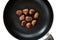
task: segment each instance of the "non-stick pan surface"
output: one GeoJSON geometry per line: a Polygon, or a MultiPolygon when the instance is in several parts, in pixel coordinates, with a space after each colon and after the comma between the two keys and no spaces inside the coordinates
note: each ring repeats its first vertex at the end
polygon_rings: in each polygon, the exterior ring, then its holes
{"type": "Polygon", "coordinates": [[[31,1],[25,0],[26,1],[20,0],[13,0],[15,1],[11,0],[13,1],[9,1],[5,8],[3,18],[4,16],[4,22],[7,29],[13,36],[19,39],[36,39],[40,38],[46,34],[49,30],[51,27],[51,26],[53,19],[53,13],[50,5],[46,0],[45,2],[40,0],[31,0],[33,1],[29,0],[31,1]],[[27,27],[22,27],[20,26],[20,22],[18,16],[16,14],[16,10],[22,9],[26,8],[31,9],[32,8],[38,11],[39,13],[39,18],[37,22],[36,26],[30,29],[25,28],[27,27]]]}

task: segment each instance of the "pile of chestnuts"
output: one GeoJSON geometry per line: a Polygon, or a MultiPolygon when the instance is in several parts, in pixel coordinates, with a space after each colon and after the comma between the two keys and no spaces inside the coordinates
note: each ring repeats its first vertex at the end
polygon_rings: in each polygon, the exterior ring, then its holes
{"type": "Polygon", "coordinates": [[[37,24],[38,16],[39,18],[39,13],[33,9],[29,9],[27,8],[22,10],[18,10],[16,11],[16,15],[20,16],[19,17],[20,23],[20,25],[23,27],[27,26],[25,27],[29,29],[33,27],[37,24]]]}

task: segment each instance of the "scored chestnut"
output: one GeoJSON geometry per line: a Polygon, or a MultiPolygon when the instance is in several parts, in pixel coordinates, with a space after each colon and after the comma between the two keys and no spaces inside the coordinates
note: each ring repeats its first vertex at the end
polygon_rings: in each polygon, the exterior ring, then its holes
{"type": "Polygon", "coordinates": [[[21,21],[25,19],[25,17],[26,16],[22,15],[19,17],[20,21],[21,21]]]}
{"type": "Polygon", "coordinates": [[[28,16],[27,15],[25,19],[27,22],[32,21],[32,17],[28,16]]]}
{"type": "Polygon", "coordinates": [[[32,14],[30,15],[34,14],[35,10],[34,9],[30,9],[29,14],[32,14]]]}
{"type": "Polygon", "coordinates": [[[39,15],[39,13],[37,11],[34,15],[34,19],[38,19],[39,15]]]}
{"type": "Polygon", "coordinates": [[[16,14],[20,16],[21,14],[22,16],[22,10],[18,10],[17,9],[16,14]]]}
{"type": "Polygon", "coordinates": [[[26,25],[26,21],[22,21],[21,24],[21,26],[25,26],[26,25]]]}
{"type": "Polygon", "coordinates": [[[26,16],[28,14],[29,10],[27,9],[23,9],[23,12],[26,16]]]}
{"type": "Polygon", "coordinates": [[[37,22],[37,20],[33,20],[32,22],[32,26],[36,26],[35,25],[37,22]]]}
{"type": "Polygon", "coordinates": [[[27,23],[26,26],[29,30],[32,26],[31,25],[31,24],[32,23],[27,23]]]}

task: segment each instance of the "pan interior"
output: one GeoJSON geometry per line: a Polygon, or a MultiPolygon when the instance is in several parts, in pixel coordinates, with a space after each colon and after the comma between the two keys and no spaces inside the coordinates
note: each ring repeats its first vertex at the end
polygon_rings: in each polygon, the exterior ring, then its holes
{"type": "MultiPolygon", "coordinates": [[[[48,24],[49,24],[49,13],[47,11],[46,8],[44,8],[44,6],[42,6],[43,5],[36,2],[33,2],[33,1],[30,2],[30,1],[27,1],[25,2],[24,0],[23,2],[18,1],[14,3],[13,6],[11,7],[11,9],[9,9],[9,12],[6,14],[7,15],[7,20],[12,21],[10,23],[12,23],[10,24],[11,27],[8,28],[11,28],[12,27],[12,30],[14,30],[15,32],[19,34],[26,34],[26,35],[29,35],[29,34],[36,34],[36,33],[40,33],[43,32],[48,27],[48,24]],[[30,30],[25,27],[22,27],[20,26],[20,22],[18,16],[16,15],[16,10],[25,9],[25,8],[28,8],[28,9],[34,9],[37,10],[39,12],[39,19],[38,19],[36,26],[34,26],[33,28],[30,29],[30,30]],[[11,24],[12,24],[12,25],[11,24]]],[[[8,22],[8,21],[7,21],[8,22]]]]}

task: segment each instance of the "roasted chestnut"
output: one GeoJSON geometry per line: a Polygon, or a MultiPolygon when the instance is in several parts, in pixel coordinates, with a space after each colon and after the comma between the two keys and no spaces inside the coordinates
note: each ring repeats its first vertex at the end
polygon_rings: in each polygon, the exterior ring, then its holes
{"type": "Polygon", "coordinates": [[[25,26],[26,25],[26,21],[22,21],[21,24],[21,26],[25,26]]]}
{"type": "Polygon", "coordinates": [[[25,17],[26,16],[22,15],[19,17],[20,21],[21,21],[25,19],[25,17]]]}
{"type": "Polygon", "coordinates": [[[34,19],[38,19],[39,15],[39,13],[37,11],[34,15],[34,19]]]}
{"type": "Polygon", "coordinates": [[[22,10],[18,10],[17,9],[16,14],[20,16],[21,14],[22,16],[22,10]]]}
{"type": "Polygon", "coordinates": [[[37,22],[37,20],[33,20],[32,22],[32,26],[36,26],[35,25],[37,22]]]}
{"type": "Polygon", "coordinates": [[[26,16],[28,14],[29,10],[27,9],[23,9],[23,12],[26,16]]]}
{"type": "Polygon", "coordinates": [[[26,26],[29,30],[32,26],[31,25],[31,24],[32,23],[27,23],[26,26]]]}
{"type": "Polygon", "coordinates": [[[32,14],[30,15],[34,14],[35,10],[34,9],[30,9],[29,14],[32,14]]]}
{"type": "Polygon", "coordinates": [[[28,21],[26,22],[32,21],[32,17],[30,16],[26,16],[25,20],[28,21]]]}

